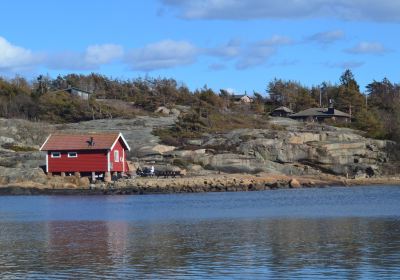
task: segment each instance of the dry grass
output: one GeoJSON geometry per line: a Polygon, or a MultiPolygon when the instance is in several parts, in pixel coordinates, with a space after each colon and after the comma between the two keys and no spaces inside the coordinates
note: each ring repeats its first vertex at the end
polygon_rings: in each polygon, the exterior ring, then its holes
{"type": "Polygon", "coordinates": [[[17,152],[28,152],[37,151],[39,150],[33,147],[25,146],[23,146],[10,143],[6,143],[2,145],[2,148],[10,150],[17,152]]]}
{"type": "Polygon", "coordinates": [[[231,112],[227,113],[215,112],[199,115],[195,115],[193,111],[189,117],[182,117],[176,125],[172,128],[158,129],[153,132],[156,135],[161,139],[164,144],[175,146],[185,146],[186,139],[202,138],[204,134],[224,133],[237,129],[261,129],[282,130],[286,129],[282,126],[273,124],[269,122],[267,117],[261,115],[249,114],[242,112],[231,112]]]}

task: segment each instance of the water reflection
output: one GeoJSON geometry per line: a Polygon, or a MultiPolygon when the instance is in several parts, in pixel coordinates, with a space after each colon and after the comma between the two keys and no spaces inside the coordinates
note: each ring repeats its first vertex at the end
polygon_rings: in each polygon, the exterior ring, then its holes
{"type": "Polygon", "coordinates": [[[187,221],[162,223],[82,221],[20,222],[0,223],[0,279],[53,278],[84,278],[96,276],[106,278],[124,277],[163,278],[225,278],[314,278],[330,276],[352,279],[367,278],[389,278],[400,273],[400,221],[392,218],[327,218],[323,219],[226,219],[191,222],[187,221]]]}

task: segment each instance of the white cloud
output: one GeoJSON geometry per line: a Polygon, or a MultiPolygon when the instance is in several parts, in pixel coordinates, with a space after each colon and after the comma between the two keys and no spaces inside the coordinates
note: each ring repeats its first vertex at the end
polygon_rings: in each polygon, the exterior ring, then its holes
{"type": "Polygon", "coordinates": [[[97,69],[99,65],[88,64],[85,60],[85,54],[83,53],[64,51],[66,52],[60,52],[49,55],[46,60],[46,66],[51,69],[64,70],[86,70],[97,69]]]}
{"type": "Polygon", "coordinates": [[[163,40],[159,42],[150,44],[142,48],[133,50],[126,56],[125,61],[130,64],[132,69],[136,70],[149,71],[161,69],[172,68],[177,66],[188,65],[194,63],[199,52],[198,48],[186,41],[163,40]]]}
{"type": "Polygon", "coordinates": [[[41,55],[34,55],[32,51],[18,46],[13,45],[4,38],[0,36],[0,70],[7,71],[15,71],[24,68],[30,67],[36,63],[41,59],[41,55]]]}
{"type": "Polygon", "coordinates": [[[277,52],[278,48],[287,45],[293,44],[293,40],[288,37],[279,35],[275,35],[270,38],[265,40],[259,41],[249,46],[243,53],[239,59],[236,64],[236,69],[242,70],[262,65],[272,56],[277,52]]]}
{"type": "Polygon", "coordinates": [[[208,54],[214,56],[226,58],[231,58],[235,57],[239,55],[241,50],[241,44],[239,40],[235,40],[233,39],[231,40],[225,44],[217,47],[208,49],[206,52],[208,54]]]}
{"type": "Polygon", "coordinates": [[[268,46],[276,46],[289,45],[293,43],[292,39],[289,38],[289,37],[278,35],[274,35],[269,39],[268,39],[261,41],[258,43],[259,45],[268,46]]]}
{"type": "Polygon", "coordinates": [[[348,69],[352,69],[360,67],[364,65],[365,63],[361,61],[344,61],[342,62],[333,62],[335,63],[329,62],[325,63],[325,67],[326,66],[330,68],[335,68],[348,69]]]}
{"type": "Polygon", "coordinates": [[[105,44],[101,45],[94,45],[87,47],[85,55],[85,61],[89,64],[97,65],[102,64],[106,64],[111,62],[114,60],[122,57],[124,52],[123,47],[118,45],[112,44],[105,44]]]}
{"type": "Polygon", "coordinates": [[[291,60],[285,59],[284,60],[271,63],[267,64],[272,67],[275,66],[280,67],[284,67],[291,66],[298,64],[299,62],[299,60],[295,59],[289,59],[291,60]]]}
{"type": "Polygon", "coordinates": [[[345,33],[341,30],[330,30],[332,31],[328,31],[316,33],[306,38],[307,41],[315,42],[319,44],[326,45],[342,39],[345,37],[345,33]]]}
{"type": "MultiPolygon", "coordinates": [[[[270,38],[247,45],[242,46],[241,41],[233,39],[224,44],[215,47],[203,48],[198,47],[189,42],[185,41],[164,40],[159,42],[153,43],[143,47],[129,51],[125,56],[124,61],[129,64],[130,68],[134,70],[145,71],[151,71],[170,68],[187,65],[194,63],[199,56],[207,56],[216,57],[224,60],[229,59],[237,59],[235,67],[241,70],[261,65],[267,61],[269,57],[273,55],[279,47],[294,43],[289,37],[277,35],[275,35],[270,38]]],[[[224,63],[214,62],[209,65],[207,69],[216,71],[225,69],[227,67],[224,63]]]]}
{"type": "Polygon", "coordinates": [[[389,51],[381,43],[377,42],[360,42],[355,46],[346,50],[344,51],[352,54],[383,54],[389,51]]]}
{"type": "Polygon", "coordinates": [[[216,19],[239,20],[258,19],[265,18],[270,19],[279,18],[283,19],[302,18],[335,18],[354,21],[359,20],[395,22],[400,22],[400,2],[391,0],[354,0],[350,1],[346,0],[288,0],[284,1],[278,0],[177,0],[160,0],[164,7],[168,7],[177,10],[179,16],[188,19],[216,19]]]}
{"type": "Polygon", "coordinates": [[[231,88],[226,88],[225,91],[226,91],[230,94],[235,94],[237,91],[235,89],[231,88]]]}
{"type": "Polygon", "coordinates": [[[276,53],[276,49],[272,47],[260,45],[255,45],[257,46],[250,47],[238,61],[237,60],[236,67],[237,69],[242,70],[250,68],[264,64],[268,59],[270,57],[274,54],[276,53]]]}
{"type": "MultiPolygon", "coordinates": [[[[130,51],[125,55],[124,60],[133,70],[148,71],[171,68],[193,64],[199,56],[205,56],[216,57],[223,60],[232,59],[236,59],[235,68],[241,70],[261,65],[265,63],[280,47],[294,43],[290,37],[275,35],[268,39],[241,46],[241,41],[233,39],[224,44],[214,47],[203,48],[198,47],[187,41],[183,41],[165,40],[149,44],[141,48],[134,49],[130,51]]],[[[224,63],[218,62],[209,63],[208,69],[216,71],[225,69],[227,67],[224,63]]]]}
{"type": "Polygon", "coordinates": [[[53,69],[83,70],[93,70],[98,69],[101,65],[108,64],[112,62],[117,59],[122,58],[124,53],[123,47],[118,45],[112,44],[104,44],[100,45],[94,45],[88,46],[84,52],[61,52],[53,54],[49,56],[46,62],[47,66],[53,69]]]}

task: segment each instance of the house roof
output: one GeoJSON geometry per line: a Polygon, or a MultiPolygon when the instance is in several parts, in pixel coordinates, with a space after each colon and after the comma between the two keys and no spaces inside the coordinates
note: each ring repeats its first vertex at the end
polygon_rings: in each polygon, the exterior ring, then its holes
{"type": "Polygon", "coordinates": [[[335,108],[333,114],[328,113],[328,108],[310,108],[305,110],[304,110],[294,114],[290,115],[290,117],[329,117],[333,116],[340,117],[345,117],[350,118],[352,117],[348,114],[343,112],[336,109],[335,108]]]}
{"type": "Polygon", "coordinates": [[[283,111],[289,113],[293,113],[293,109],[292,111],[291,109],[284,106],[280,106],[282,107],[279,107],[273,110],[274,111],[283,111]]]}
{"type": "Polygon", "coordinates": [[[239,95],[232,95],[232,98],[236,99],[240,99],[248,95],[242,94],[239,95]]]}
{"type": "Polygon", "coordinates": [[[64,91],[72,92],[73,90],[83,92],[87,94],[91,94],[93,93],[85,90],[82,90],[82,89],[75,87],[69,87],[63,90],[66,90],[64,91]]]}
{"type": "Polygon", "coordinates": [[[74,134],[50,134],[40,149],[42,151],[47,151],[76,150],[111,150],[120,138],[121,138],[127,150],[131,150],[129,146],[122,134],[118,132],[114,133],[96,133],[74,134]],[[90,145],[91,136],[93,139],[94,145],[90,145]]]}

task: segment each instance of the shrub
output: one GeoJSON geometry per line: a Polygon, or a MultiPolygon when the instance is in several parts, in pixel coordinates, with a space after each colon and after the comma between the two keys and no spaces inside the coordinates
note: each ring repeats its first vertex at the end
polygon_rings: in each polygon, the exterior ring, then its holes
{"type": "Polygon", "coordinates": [[[25,152],[38,151],[37,149],[32,147],[26,146],[22,146],[11,143],[6,143],[2,145],[3,148],[15,151],[16,152],[25,152]]]}
{"type": "Polygon", "coordinates": [[[173,159],[172,164],[181,168],[186,169],[189,164],[189,162],[181,158],[175,158],[177,159],[173,159]]]}

